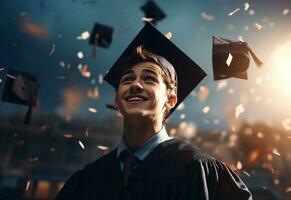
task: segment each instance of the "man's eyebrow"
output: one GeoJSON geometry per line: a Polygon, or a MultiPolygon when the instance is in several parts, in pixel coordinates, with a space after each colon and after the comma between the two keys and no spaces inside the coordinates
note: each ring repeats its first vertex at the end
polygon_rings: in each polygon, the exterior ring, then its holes
{"type": "Polygon", "coordinates": [[[135,73],[134,72],[134,71],[130,69],[127,70],[122,73],[122,76],[129,74],[135,73]]]}
{"type": "Polygon", "coordinates": [[[145,69],[142,71],[146,72],[151,73],[158,76],[158,73],[156,71],[149,69],[145,69]]]}

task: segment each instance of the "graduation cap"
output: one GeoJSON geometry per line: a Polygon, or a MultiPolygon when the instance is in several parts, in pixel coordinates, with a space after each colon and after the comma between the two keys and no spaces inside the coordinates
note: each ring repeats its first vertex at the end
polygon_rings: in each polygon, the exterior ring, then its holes
{"type": "Polygon", "coordinates": [[[146,1],[148,2],[139,8],[145,13],[145,17],[151,19],[151,21],[150,22],[154,24],[159,21],[166,17],[166,15],[158,6],[155,2],[150,0],[151,1],[146,1]]]}
{"type": "Polygon", "coordinates": [[[234,41],[227,39],[213,36],[213,49],[212,56],[213,68],[214,80],[219,80],[228,78],[233,77],[248,80],[247,71],[250,61],[250,53],[258,68],[263,64],[261,60],[257,57],[249,46],[246,42],[238,41],[234,41]]]}
{"type": "Polygon", "coordinates": [[[145,25],[129,45],[113,65],[111,69],[107,73],[104,78],[104,79],[116,89],[118,88],[119,82],[123,71],[132,66],[133,62],[126,62],[129,61],[133,61],[128,58],[134,57],[134,51],[138,46],[142,45],[149,51],[156,55],[157,60],[167,61],[158,64],[161,68],[165,67],[167,70],[171,70],[171,66],[174,67],[177,78],[177,102],[176,107],[172,108],[168,116],[171,114],[186,97],[198,84],[206,75],[206,73],[190,58],[185,54],[176,46],[153,26],[149,23],[146,23],[145,25]],[[163,60],[159,58],[165,58],[163,60]]]}
{"type": "Polygon", "coordinates": [[[36,106],[37,100],[38,83],[35,75],[24,72],[18,71],[10,68],[7,74],[7,79],[6,79],[2,97],[2,101],[21,105],[25,105],[29,106],[29,108],[26,114],[25,123],[25,124],[29,124],[31,117],[31,111],[33,106],[36,106]]]}
{"type": "Polygon", "coordinates": [[[100,23],[95,23],[89,40],[89,44],[92,45],[93,45],[93,56],[95,59],[96,55],[96,50],[97,46],[105,48],[108,48],[110,45],[112,41],[113,30],[115,30],[111,27],[106,25],[98,24],[100,23]]]}

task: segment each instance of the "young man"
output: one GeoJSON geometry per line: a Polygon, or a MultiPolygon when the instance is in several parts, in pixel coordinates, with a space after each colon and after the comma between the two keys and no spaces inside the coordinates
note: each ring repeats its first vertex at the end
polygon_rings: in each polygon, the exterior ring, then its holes
{"type": "Polygon", "coordinates": [[[151,25],[147,23],[145,26],[124,52],[104,78],[116,89],[115,104],[123,116],[123,136],[120,143],[116,149],[76,173],[70,178],[57,196],[57,200],[69,199],[88,200],[118,199],[139,200],[143,199],[156,200],[166,200],[171,199],[184,200],[226,200],[230,199],[243,200],[252,199],[251,194],[237,175],[227,166],[186,143],[169,137],[163,125],[164,121],[192,90],[206,75],[196,64],[151,25]]]}

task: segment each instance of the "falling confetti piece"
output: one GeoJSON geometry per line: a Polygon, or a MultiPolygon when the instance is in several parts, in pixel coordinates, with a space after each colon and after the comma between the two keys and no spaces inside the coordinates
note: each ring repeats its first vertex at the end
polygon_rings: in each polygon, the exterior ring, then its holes
{"type": "Polygon", "coordinates": [[[83,143],[79,140],[78,142],[82,149],[85,149],[85,147],[83,143]]]}
{"type": "Polygon", "coordinates": [[[207,87],[203,86],[202,85],[199,89],[198,98],[200,102],[204,102],[208,96],[209,93],[209,89],[207,87]]]}
{"type": "Polygon", "coordinates": [[[182,110],[186,107],[185,106],[184,102],[181,102],[177,108],[177,110],[182,110]]]}
{"type": "Polygon", "coordinates": [[[67,133],[63,135],[65,138],[73,138],[72,134],[67,133]]]}
{"type": "Polygon", "coordinates": [[[240,104],[237,106],[236,107],[235,117],[238,118],[245,110],[242,104],[240,104]]]}
{"type": "Polygon", "coordinates": [[[282,121],[281,123],[285,130],[287,131],[291,130],[291,118],[287,118],[283,120],[282,121]]]}
{"type": "Polygon", "coordinates": [[[86,40],[90,37],[90,33],[87,31],[83,32],[80,37],[79,35],[77,38],[77,40],[86,40]]]}
{"type": "Polygon", "coordinates": [[[155,19],[153,18],[152,18],[142,17],[141,20],[147,22],[151,22],[155,19]]]}
{"type": "Polygon", "coordinates": [[[278,156],[280,156],[281,155],[275,147],[272,151],[272,153],[278,156]]]}
{"type": "Polygon", "coordinates": [[[61,61],[60,60],[60,65],[63,69],[65,66],[65,62],[61,61]]]}
{"type": "Polygon", "coordinates": [[[86,128],[85,133],[86,137],[89,137],[89,130],[90,129],[86,128]]]}
{"type": "Polygon", "coordinates": [[[186,115],[185,114],[181,114],[180,117],[180,119],[185,119],[186,117],[186,115]]]}
{"type": "Polygon", "coordinates": [[[2,83],[2,79],[0,77],[0,83],[2,83]]]}
{"type": "Polygon", "coordinates": [[[88,89],[87,93],[87,97],[91,98],[96,99],[99,97],[99,91],[97,87],[93,89],[91,90],[92,89],[88,89]]]}
{"type": "Polygon", "coordinates": [[[255,81],[255,82],[257,85],[261,85],[263,81],[263,79],[259,77],[257,77],[255,81]]]}
{"type": "Polygon", "coordinates": [[[169,32],[165,34],[165,37],[170,40],[172,39],[172,34],[173,33],[169,32]]]}
{"type": "Polygon", "coordinates": [[[91,107],[87,109],[89,110],[89,111],[93,113],[96,113],[98,111],[94,108],[91,107]]]}
{"type": "Polygon", "coordinates": [[[77,56],[79,59],[83,59],[84,57],[84,56],[83,52],[79,51],[77,54],[77,56]]]}
{"type": "Polygon", "coordinates": [[[243,166],[241,162],[239,161],[237,161],[236,166],[237,169],[241,170],[243,166]]]}
{"type": "Polygon", "coordinates": [[[241,171],[247,176],[250,177],[251,175],[247,172],[245,170],[241,171]]]}
{"type": "Polygon", "coordinates": [[[232,61],[233,57],[231,54],[230,52],[226,61],[226,63],[229,67],[232,61]]]}
{"type": "Polygon", "coordinates": [[[219,81],[217,87],[217,91],[219,91],[223,89],[227,86],[228,82],[225,80],[221,80],[223,81],[219,81]]]}
{"type": "Polygon", "coordinates": [[[290,11],[289,9],[284,9],[282,12],[283,15],[287,15],[290,11]]]}
{"type": "Polygon", "coordinates": [[[257,137],[259,138],[263,138],[264,137],[263,133],[259,132],[257,132],[257,137]]]}
{"type": "Polygon", "coordinates": [[[50,56],[52,56],[53,52],[54,53],[56,45],[54,44],[53,43],[52,48],[50,52],[50,56]]]}
{"type": "Polygon", "coordinates": [[[287,187],[286,189],[286,193],[291,192],[291,187],[287,187]]]}
{"type": "Polygon", "coordinates": [[[240,8],[236,8],[235,10],[227,14],[229,15],[227,16],[231,16],[235,14],[236,12],[240,11],[240,8]]]}
{"type": "Polygon", "coordinates": [[[98,82],[99,84],[103,84],[104,80],[103,75],[101,74],[99,74],[98,78],[98,82]]]}
{"type": "Polygon", "coordinates": [[[33,162],[38,161],[38,157],[32,157],[34,158],[29,158],[28,160],[29,162],[33,162]]]}
{"type": "Polygon", "coordinates": [[[97,148],[102,151],[108,151],[109,149],[109,147],[108,146],[98,145],[97,148]]]}
{"type": "Polygon", "coordinates": [[[6,69],[4,67],[0,67],[0,72],[4,70],[6,69]]]}
{"type": "Polygon", "coordinates": [[[238,36],[238,40],[242,42],[244,42],[243,37],[242,36],[238,36]]]}
{"type": "Polygon", "coordinates": [[[25,189],[27,192],[29,190],[30,182],[31,181],[27,181],[25,189]]]}
{"type": "Polygon", "coordinates": [[[201,16],[204,20],[208,21],[212,21],[216,18],[215,17],[204,12],[201,12],[201,16]]]}
{"type": "Polygon", "coordinates": [[[209,106],[205,106],[203,109],[203,113],[207,114],[210,110],[210,107],[209,106]]]}
{"type": "Polygon", "coordinates": [[[260,23],[255,22],[254,24],[254,28],[257,30],[261,30],[262,29],[262,25],[258,24],[260,23]]]}
{"type": "Polygon", "coordinates": [[[255,13],[255,11],[253,10],[249,10],[249,14],[252,15],[256,14],[255,13]]]}
{"type": "Polygon", "coordinates": [[[244,10],[247,11],[248,10],[250,6],[249,3],[245,2],[244,5],[244,10]]]}

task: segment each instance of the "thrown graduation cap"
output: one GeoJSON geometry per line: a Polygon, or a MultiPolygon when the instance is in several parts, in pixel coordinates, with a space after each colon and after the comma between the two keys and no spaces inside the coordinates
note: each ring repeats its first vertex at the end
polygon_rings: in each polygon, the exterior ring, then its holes
{"type": "Polygon", "coordinates": [[[146,50],[164,58],[173,65],[176,72],[178,85],[177,83],[177,102],[176,107],[172,108],[168,116],[171,114],[186,97],[199,83],[206,75],[206,73],[190,58],[185,54],[176,46],[153,26],[149,23],[146,24],[137,35],[121,55],[117,60],[112,67],[104,77],[104,79],[116,89],[118,88],[119,82],[123,71],[132,66],[126,65],[125,61],[129,58],[134,56],[134,51],[138,46],[143,45],[146,50]]]}
{"type": "Polygon", "coordinates": [[[108,48],[112,42],[113,28],[109,26],[97,23],[95,23],[92,31],[90,36],[89,43],[91,45],[93,45],[93,57],[96,57],[96,49],[99,45],[99,47],[108,48]]]}
{"type": "Polygon", "coordinates": [[[263,64],[261,60],[257,57],[249,46],[246,42],[238,41],[234,41],[227,39],[219,37],[213,37],[213,49],[212,56],[213,68],[214,80],[220,80],[232,77],[248,80],[247,71],[250,61],[250,53],[254,61],[259,68],[263,64]]]}
{"type": "Polygon", "coordinates": [[[33,106],[36,106],[37,100],[38,83],[35,75],[29,73],[23,72],[17,70],[9,69],[8,73],[7,74],[7,79],[6,79],[2,97],[2,101],[8,102],[11,103],[23,105],[28,105],[29,107],[27,113],[26,112],[25,124],[29,124],[31,117],[31,111],[33,106]]]}
{"type": "Polygon", "coordinates": [[[157,22],[165,18],[166,16],[166,15],[159,7],[155,2],[150,0],[142,6],[140,8],[144,13],[146,18],[150,20],[151,23],[156,24],[156,22],[157,22]]]}

